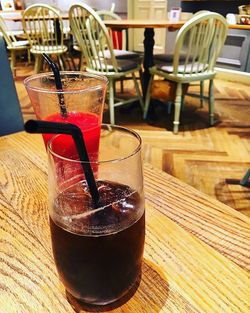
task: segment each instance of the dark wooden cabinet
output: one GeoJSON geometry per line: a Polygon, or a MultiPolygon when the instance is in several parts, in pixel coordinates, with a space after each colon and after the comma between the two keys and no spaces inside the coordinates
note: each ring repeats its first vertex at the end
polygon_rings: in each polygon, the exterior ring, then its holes
{"type": "Polygon", "coordinates": [[[182,10],[186,12],[192,12],[194,13],[200,10],[212,10],[225,16],[226,16],[227,13],[232,13],[237,14],[239,13],[238,8],[238,6],[242,5],[249,4],[249,0],[233,0],[235,1],[229,0],[218,0],[220,1],[214,0],[182,0],[181,3],[182,10]]]}

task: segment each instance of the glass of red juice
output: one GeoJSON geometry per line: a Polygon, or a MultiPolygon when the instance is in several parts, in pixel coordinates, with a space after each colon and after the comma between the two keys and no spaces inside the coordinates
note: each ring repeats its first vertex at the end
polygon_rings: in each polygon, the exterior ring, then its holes
{"type": "Polygon", "coordinates": [[[98,161],[92,161],[90,165],[93,169],[100,197],[100,204],[98,208],[93,207],[92,201],[80,161],[66,151],[62,151],[58,145],[61,135],[54,136],[48,143],[48,153],[49,165],[48,169],[49,185],[49,207],[50,225],[53,253],[55,262],[59,276],[69,296],[82,304],[103,306],[116,303],[125,297],[139,285],[145,238],[145,219],[144,200],[143,177],[141,151],[141,139],[137,133],[122,127],[102,124],[98,157],[98,161]]]}
{"type": "MultiPolygon", "coordinates": [[[[79,126],[82,131],[88,152],[92,154],[97,153],[99,144],[100,133],[107,82],[107,78],[104,76],[96,75],[84,72],[60,72],[63,90],[57,90],[53,73],[44,73],[32,75],[24,80],[24,84],[26,88],[37,119],[49,121],[71,123],[79,126]],[[64,107],[64,112],[62,109],[62,104],[64,107]]],[[[61,137],[61,142],[58,141],[58,145],[62,148],[69,147],[76,153],[75,147],[70,136],[65,135],[61,137]]],[[[46,147],[48,140],[54,135],[50,134],[43,134],[44,143],[46,147]]]]}

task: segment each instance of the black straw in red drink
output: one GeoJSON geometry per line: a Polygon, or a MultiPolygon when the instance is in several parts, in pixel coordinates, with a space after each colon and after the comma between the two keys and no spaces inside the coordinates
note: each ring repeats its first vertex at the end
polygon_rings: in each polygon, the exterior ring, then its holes
{"type": "Polygon", "coordinates": [[[60,111],[61,115],[65,118],[67,117],[67,111],[64,97],[63,93],[59,93],[63,91],[63,88],[61,79],[60,72],[57,65],[53,61],[47,54],[43,53],[42,55],[50,67],[54,75],[56,87],[59,92],[58,95],[59,103],[60,107],[60,111]]]}

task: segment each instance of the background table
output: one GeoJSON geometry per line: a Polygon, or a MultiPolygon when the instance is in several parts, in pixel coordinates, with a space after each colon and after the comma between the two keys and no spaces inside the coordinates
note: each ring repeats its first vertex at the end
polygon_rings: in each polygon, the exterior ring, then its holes
{"type": "MultiPolygon", "coordinates": [[[[250,224],[248,218],[227,206],[205,195],[170,176],[145,164],[146,224],[146,242],[141,283],[134,296],[125,304],[111,312],[151,313],[166,312],[249,312],[250,271],[250,224]]],[[[53,312],[67,313],[74,312],[66,299],[63,286],[58,279],[52,255],[48,222],[47,201],[47,158],[41,135],[33,135],[20,133],[0,138],[0,181],[1,187],[0,204],[0,311],[6,313],[53,312]]]]}

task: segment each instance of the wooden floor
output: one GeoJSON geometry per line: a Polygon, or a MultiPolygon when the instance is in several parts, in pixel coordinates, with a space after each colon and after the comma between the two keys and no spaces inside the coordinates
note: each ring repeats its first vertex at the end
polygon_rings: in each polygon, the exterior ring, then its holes
{"type": "MultiPolygon", "coordinates": [[[[199,99],[186,96],[185,101],[185,106],[181,114],[181,124],[179,133],[175,136],[172,131],[173,112],[168,113],[167,106],[159,102],[154,103],[154,117],[147,121],[142,120],[139,105],[116,108],[116,123],[138,130],[143,140],[143,154],[146,161],[176,177],[194,187],[250,217],[250,188],[239,185],[239,181],[250,166],[250,86],[239,83],[228,82],[216,79],[215,84],[215,101],[216,123],[212,128],[208,126],[207,104],[200,108],[199,99]]],[[[27,66],[17,69],[16,85],[25,121],[34,116],[28,97],[22,82],[25,77],[32,74],[32,67],[27,66]]],[[[153,91],[163,99],[167,99],[168,95],[165,91],[171,87],[165,82],[157,82],[153,91]]],[[[129,81],[125,86],[125,94],[130,95],[133,91],[133,87],[129,81]]],[[[188,91],[197,92],[199,86],[191,86],[188,91]]],[[[108,122],[108,112],[105,111],[104,120],[108,122]]]]}

